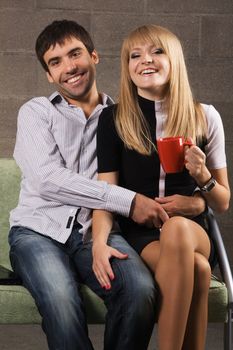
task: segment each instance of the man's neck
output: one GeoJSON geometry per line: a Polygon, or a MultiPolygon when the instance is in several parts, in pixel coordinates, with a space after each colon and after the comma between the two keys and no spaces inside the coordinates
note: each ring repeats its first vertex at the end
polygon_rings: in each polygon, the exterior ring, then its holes
{"type": "Polygon", "coordinates": [[[63,96],[68,102],[68,103],[76,106],[81,108],[83,111],[87,119],[88,119],[98,104],[102,104],[103,103],[101,94],[96,90],[94,92],[92,91],[88,94],[83,97],[78,99],[78,100],[70,98],[63,96]]]}
{"type": "Polygon", "coordinates": [[[83,99],[82,101],[77,101],[76,105],[82,109],[87,119],[88,119],[96,107],[97,105],[102,103],[102,95],[97,92],[98,93],[94,96],[93,96],[90,98],[83,99]]]}

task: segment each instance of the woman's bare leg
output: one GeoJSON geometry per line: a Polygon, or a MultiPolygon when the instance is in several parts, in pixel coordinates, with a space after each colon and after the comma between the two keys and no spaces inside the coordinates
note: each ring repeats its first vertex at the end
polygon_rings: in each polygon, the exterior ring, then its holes
{"type": "Polygon", "coordinates": [[[154,242],[145,247],[141,255],[155,273],[155,278],[159,285],[162,298],[158,324],[158,337],[160,350],[181,350],[184,339],[187,322],[193,294],[194,288],[194,278],[195,252],[198,252],[207,258],[210,250],[209,240],[204,230],[198,225],[190,220],[180,217],[174,217],[167,221],[163,226],[161,233],[160,242],[154,242]]]}
{"type": "Polygon", "coordinates": [[[208,317],[208,295],[211,275],[211,271],[209,263],[205,257],[199,253],[195,253],[194,280],[194,289],[192,299],[186,331],[184,340],[182,350],[195,350],[204,349],[205,345],[208,317]]]}

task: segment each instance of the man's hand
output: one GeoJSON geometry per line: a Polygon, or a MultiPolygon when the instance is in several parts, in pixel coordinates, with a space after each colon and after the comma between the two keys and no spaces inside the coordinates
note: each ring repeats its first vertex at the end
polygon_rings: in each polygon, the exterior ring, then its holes
{"type": "Polygon", "coordinates": [[[177,195],[179,194],[159,198],[155,197],[155,201],[160,204],[170,217],[178,215],[186,217],[194,217],[202,213],[205,209],[206,204],[204,199],[198,192],[193,196],[189,196],[177,195]]]}
{"type": "Polygon", "coordinates": [[[93,263],[92,267],[97,279],[102,287],[108,290],[109,289],[111,288],[111,283],[110,281],[114,279],[114,274],[113,272],[109,261],[111,257],[114,257],[120,259],[127,259],[128,255],[120,252],[116,249],[111,247],[104,243],[100,243],[94,241],[92,250],[93,256],[93,263]]]}
{"type": "Polygon", "coordinates": [[[164,222],[168,220],[169,218],[168,214],[166,212],[162,206],[157,202],[140,194],[136,194],[133,201],[130,213],[130,217],[137,223],[140,224],[144,224],[150,227],[155,227],[160,228],[164,222]]]}

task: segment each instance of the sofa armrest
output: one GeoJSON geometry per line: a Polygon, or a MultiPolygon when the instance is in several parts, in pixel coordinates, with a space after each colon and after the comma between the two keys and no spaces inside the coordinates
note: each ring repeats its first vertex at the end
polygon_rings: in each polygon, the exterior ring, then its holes
{"type": "Polygon", "coordinates": [[[22,284],[20,278],[12,271],[0,265],[0,285],[20,285],[22,284]]]}
{"type": "Polygon", "coordinates": [[[209,207],[208,214],[208,218],[210,230],[210,234],[212,238],[217,251],[219,268],[224,282],[225,282],[228,292],[228,298],[230,307],[232,307],[233,305],[233,281],[232,274],[228,258],[220,230],[217,222],[214,216],[213,212],[209,207]]]}

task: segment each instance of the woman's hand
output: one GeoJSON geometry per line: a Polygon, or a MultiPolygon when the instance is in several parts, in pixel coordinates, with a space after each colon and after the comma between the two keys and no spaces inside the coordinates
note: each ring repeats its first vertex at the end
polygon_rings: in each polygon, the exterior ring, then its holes
{"type": "Polygon", "coordinates": [[[229,206],[230,192],[227,172],[227,168],[216,169],[212,169],[209,171],[206,165],[206,157],[199,147],[195,146],[191,146],[190,148],[186,147],[185,152],[185,165],[190,174],[195,180],[200,188],[204,186],[210,179],[213,175],[217,183],[211,191],[206,193],[202,191],[202,194],[210,207],[216,212],[221,213],[227,210],[229,206]]]}
{"type": "Polygon", "coordinates": [[[109,246],[105,243],[95,242],[94,240],[92,249],[93,257],[93,263],[92,267],[96,277],[102,287],[108,290],[109,289],[111,288],[111,282],[114,278],[114,274],[109,260],[113,257],[120,259],[127,259],[128,255],[120,252],[116,249],[109,246]]]}
{"type": "Polygon", "coordinates": [[[163,197],[156,197],[155,200],[157,202],[162,206],[169,216],[169,217],[178,216],[176,215],[187,217],[194,217],[199,215],[203,212],[204,212],[206,205],[204,198],[197,192],[196,192],[194,196],[185,196],[177,194],[169,196],[163,197]]]}
{"type": "Polygon", "coordinates": [[[206,165],[206,157],[203,151],[198,147],[194,145],[190,147],[186,147],[185,152],[185,166],[189,172],[190,175],[195,179],[198,184],[198,185],[203,186],[211,178],[211,174],[207,168],[206,165]]]}

